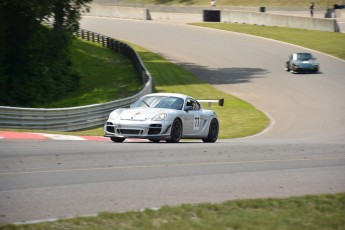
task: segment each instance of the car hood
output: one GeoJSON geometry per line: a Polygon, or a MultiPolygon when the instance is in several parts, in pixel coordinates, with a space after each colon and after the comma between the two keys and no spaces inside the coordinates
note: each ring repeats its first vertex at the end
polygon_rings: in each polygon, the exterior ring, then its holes
{"type": "Polygon", "coordinates": [[[167,114],[171,113],[175,113],[175,110],[158,108],[144,108],[146,109],[138,108],[134,108],[130,109],[127,109],[122,111],[119,117],[122,120],[148,120],[153,118],[153,117],[162,113],[167,113],[167,114]]]}

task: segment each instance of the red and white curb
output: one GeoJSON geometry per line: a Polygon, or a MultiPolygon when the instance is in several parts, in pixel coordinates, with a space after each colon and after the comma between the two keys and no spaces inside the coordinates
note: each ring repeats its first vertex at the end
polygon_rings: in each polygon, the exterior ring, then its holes
{"type": "Polygon", "coordinates": [[[11,139],[32,140],[46,140],[50,139],[55,140],[64,140],[85,141],[109,141],[109,138],[102,137],[100,136],[82,136],[64,135],[56,134],[36,133],[17,132],[5,131],[0,131],[0,139],[11,139]]]}
{"type": "MultiPolygon", "coordinates": [[[[99,136],[85,136],[63,135],[58,134],[36,133],[20,132],[4,131],[0,131],[0,140],[8,139],[21,140],[62,140],[67,141],[65,140],[72,141],[96,141],[111,142],[110,138],[99,136]]],[[[145,142],[148,140],[138,139],[126,139],[126,142],[145,142]]]]}

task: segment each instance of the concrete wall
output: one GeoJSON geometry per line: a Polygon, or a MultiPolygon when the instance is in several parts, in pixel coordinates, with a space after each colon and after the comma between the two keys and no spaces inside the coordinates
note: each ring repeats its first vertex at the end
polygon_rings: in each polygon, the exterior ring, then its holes
{"type": "Polygon", "coordinates": [[[336,17],[336,18],[340,18],[345,19],[345,9],[338,9],[335,11],[336,17]]]}
{"type": "Polygon", "coordinates": [[[221,21],[224,22],[241,23],[257,25],[276,26],[282,27],[299,28],[304,29],[325,31],[334,32],[339,32],[339,28],[336,19],[316,18],[308,17],[304,17],[272,14],[256,12],[232,11],[224,10],[221,13],[221,21]]]}
{"type": "Polygon", "coordinates": [[[98,5],[92,4],[90,10],[90,12],[86,13],[85,14],[85,15],[94,16],[106,17],[119,18],[132,19],[145,20],[149,20],[151,19],[150,15],[149,10],[145,8],[129,7],[118,6],[108,5],[98,5]]]}

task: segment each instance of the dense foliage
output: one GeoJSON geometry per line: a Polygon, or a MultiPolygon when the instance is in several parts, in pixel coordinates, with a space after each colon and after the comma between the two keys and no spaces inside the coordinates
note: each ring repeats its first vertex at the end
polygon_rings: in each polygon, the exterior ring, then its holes
{"type": "Polygon", "coordinates": [[[72,33],[78,29],[80,16],[81,12],[91,0],[31,0],[27,1],[17,0],[2,0],[0,3],[0,105],[29,107],[39,103],[57,99],[62,95],[79,87],[79,76],[71,71],[70,48],[72,33]],[[53,21],[53,28],[43,24],[49,20],[49,19],[53,21]]]}

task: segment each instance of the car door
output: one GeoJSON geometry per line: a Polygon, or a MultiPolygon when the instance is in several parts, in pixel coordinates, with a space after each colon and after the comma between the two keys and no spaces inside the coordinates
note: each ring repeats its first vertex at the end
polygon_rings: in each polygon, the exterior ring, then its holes
{"type": "Polygon", "coordinates": [[[186,102],[186,108],[190,108],[185,112],[184,120],[184,124],[183,131],[184,135],[195,135],[201,132],[201,126],[203,122],[203,118],[201,115],[201,107],[199,103],[196,100],[192,99],[187,99],[186,102]]]}

